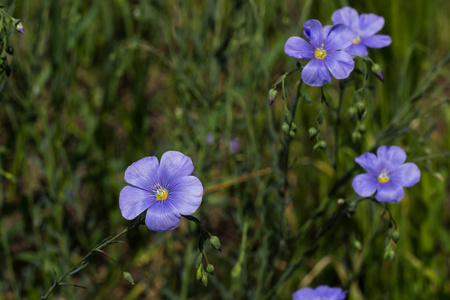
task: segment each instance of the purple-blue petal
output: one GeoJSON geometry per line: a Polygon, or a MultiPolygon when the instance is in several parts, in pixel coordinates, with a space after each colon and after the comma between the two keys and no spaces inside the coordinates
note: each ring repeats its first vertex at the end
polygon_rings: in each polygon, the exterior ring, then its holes
{"type": "Polygon", "coordinates": [[[384,170],[388,171],[388,172],[392,171],[399,166],[404,163],[406,159],[406,155],[405,151],[401,148],[396,146],[386,147],[388,146],[382,146],[377,149],[377,155],[379,163],[379,171],[384,170]]]}
{"type": "Polygon", "coordinates": [[[374,194],[374,193],[380,185],[380,183],[377,179],[377,178],[371,175],[367,174],[360,174],[354,177],[352,184],[353,188],[358,195],[362,197],[368,197],[374,194]]]}
{"type": "Polygon", "coordinates": [[[192,161],[189,157],[180,152],[176,151],[167,151],[162,155],[161,160],[159,171],[159,178],[161,186],[162,186],[170,191],[171,186],[177,183],[180,178],[191,175],[194,169],[192,161]]]}
{"type": "Polygon", "coordinates": [[[314,289],[307,287],[306,287],[297,291],[292,295],[293,299],[294,300],[308,300],[315,299],[316,295],[314,289]]]}
{"type": "Polygon", "coordinates": [[[402,186],[398,184],[391,180],[387,182],[382,184],[378,187],[378,191],[375,197],[377,201],[381,202],[390,203],[395,203],[400,201],[404,196],[404,190],[402,186]]]}
{"type": "Polygon", "coordinates": [[[323,59],[314,59],[307,63],[307,64],[304,68],[301,75],[303,81],[307,84],[311,86],[322,86],[327,83],[331,81],[331,76],[329,72],[323,59]]]}
{"type": "Polygon", "coordinates": [[[368,51],[366,46],[361,43],[357,43],[359,44],[353,44],[346,48],[345,51],[352,55],[361,55],[366,56],[368,55],[368,51]]]}
{"type": "Polygon", "coordinates": [[[316,297],[320,299],[335,300],[340,300],[345,299],[347,292],[348,291],[342,291],[342,289],[341,288],[333,287],[322,285],[323,286],[319,286],[315,289],[316,293],[316,297]]]}
{"type": "Polygon", "coordinates": [[[331,25],[325,25],[323,28],[323,36],[325,40],[328,35],[332,27],[331,25]]]}
{"type": "Polygon", "coordinates": [[[168,195],[168,199],[178,212],[184,215],[188,215],[193,214],[197,210],[200,205],[202,201],[203,192],[203,188],[202,184],[198,178],[194,176],[187,176],[180,179],[170,190],[168,195]]]}
{"type": "Polygon", "coordinates": [[[131,220],[135,218],[145,210],[150,207],[153,203],[157,201],[154,193],[149,191],[138,188],[134,186],[127,186],[121,190],[119,198],[119,205],[122,215],[126,219],[131,220]]]}
{"type": "Polygon", "coordinates": [[[367,152],[356,158],[355,159],[356,162],[370,174],[376,177],[378,177],[379,173],[379,161],[376,155],[372,153],[368,152],[367,152]]]}
{"type": "Polygon", "coordinates": [[[181,215],[173,205],[169,201],[165,200],[161,200],[156,202],[148,208],[145,220],[145,223],[150,230],[161,232],[170,230],[174,229],[179,226],[181,215]]]}
{"type": "Polygon", "coordinates": [[[420,180],[421,174],[420,170],[415,163],[405,163],[394,170],[393,169],[389,175],[391,181],[402,186],[406,187],[410,187],[414,185],[420,180]]]}
{"type": "Polygon", "coordinates": [[[330,30],[324,42],[324,48],[328,51],[344,49],[352,45],[354,38],[354,33],[347,26],[340,24],[333,26],[330,30]]]}
{"type": "Polygon", "coordinates": [[[356,10],[350,7],[347,6],[337,10],[333,13],[331,18],[334,24],[343,24],[349,27],[353,30],[358,30],[359,28],[359,19],[358,14],[356,10]]]}
{"type": "Polygon", "coordinates": [[[126,182],[133,185],[146,190],[151,191],[155,188],[154,187],[158,182],[158,174],[159,166],[158,159],[153,156],[143,158],[135,162],[126,169],[124,178],[126,182]]]}
{"type": "Polygon", "coordinates": [[[352,57],[347,52],[343,51],[335,51],[328,54],[325,59],[325,62],[329,70],[334,77],[338,79],[342,79],[347,78],[354,68],[355,63],[352,57]]]}
{"type": "Polygon", "coordinates": [[[390,36],[386,35],[374,35],[362,39],[361,42],[363,44],[371,48],[380,48],[388,46],[392,43],[392,40],[390,36]]]}
{"type": "Polygon", "coordinates": [[[290,37],[285,44],[285,45],[284,49],[286,54],[297,59],[303,59],[301,58],[311,59],[315,57],[315,55],[314,48],[307,42],[303,39],[299,37],[290,37]]]}
{"type": "Polygon", "coordinates": [[[363,37],[372,36],[383,28],[385,22],[383,17],[375,15],[376,14],[361,14],[359,17],[359,23],[360,35],[363,37]]]}
{"type": "Polygon", "coordinates": [[[322,24],[318,20],[312,19],[307,21],[303,24],[304,32],[304,34],[311,43],[314,48],[316,48],[320,47],[324,40],[322,24]]]}

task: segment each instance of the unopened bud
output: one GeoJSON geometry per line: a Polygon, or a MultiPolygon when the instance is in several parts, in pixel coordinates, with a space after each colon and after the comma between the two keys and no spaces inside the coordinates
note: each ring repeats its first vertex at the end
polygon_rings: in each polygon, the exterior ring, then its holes
{"type": "Polygon", "coordinates": [[[288,135],[290,131],[290,127],[289,124],[285,123],[282,124],[282,128],[283,134],[284,132],[287,136],[288,135]]]}
{"type": "Polygon", "coordinates": [[[352,141],[355,143],[360,141],[361,139],[361,134],[358,132],[356,131],[352,133],[352,141]]]}
{"type": "Polygon", "coordinates": [[[206,268],[206,271],[210,273],[213,273],[214,271],[214,266],[212,264],[208,264],[206,268]]]}
{"type": "Polygon", "coordinates": [[[364,124],[360,124],[358,128],[359,132],[362,134],[364,134],[366,131],[366,126],[364,124]]]}
{"type": "Polygon", "coordinates": [[[363,250],[362,249],[362,245],[360,241],[355,241],[354,244],[355,248],[359,251],[363,250]]]}
{"type": "Polygon", "coordinates": [[[355,117],[357,113],[357,111],[355,107],[350,107],[348,110],[348,115],[351,120],[353,120],[355,117]]]}
{"type": "Polygon", "coordinates": [[[294,130],[291,130],[289,133],[289,134],[292,138],[295,137],[296,134],[294,130]]]}
{"type": "Polygon", "coordinates": [[[326,141],[322,140],[321,139],[318,143],[320,149],[321,148],[323,150],[325,150],[327,148],[327,144],[326,141]]]}
{"type": "Polygon", "coordinates": [[[380,81],[384,82],[384,77],[382,72],[381,69],[380,65],[376,64],[373,64],[371,69],[374,74],[380,81]]]}
{"type": "Polygon", "coordinates": [[[364,102],[359,102],[356,104],[358,113],[361,115],[365,112],[365,106],[364,102]]]}
{"type": "Polygon", "coordinates": [[[275,88],[271,88],[269,91],[269,105],[272,105],[277,96],[278,93],[276,89],[275,88]]]}
{"type": "Polygon", "coordinates": [[[202,278],[201,278],[204,285],[206,287],[208,283],[208,279],[207,275],[208,277],[207,273],[203,273],[203,274],[202,278]]]}
{"type": "Polygon", "coordinates": [[[397,243],[400,237],[400,232],[396,230],[394,231],[393,231],[391,236],[393,241],[396,243],[397,243]]]}
{"type": "Polygon", "coordinates": [[[197,268],[201,265],[203,257],[203,255],[201,252],[197,257],[195,261],[195,267],[197,268]]]}
{"type": "Polygon", "coordinates": [[[222,252],[222,250],[219,238],[216,236],[211,236],[210,240],[209,240],[211,245],[215,248],[220,252],[222,252]]]}
{"type": "Polygon", "coordinates": [[[196,276],[197,280],[203,279],[202,278],[204,272],[203,271],[203,267],[201,264],[197,269],[196,276]]]}
{"type": "Polygon", "coordinates": [[[312,139],[313,138],[319,133],[317,129],[314,127],[310,127],[308,130],[309,137],[312,139]]]}

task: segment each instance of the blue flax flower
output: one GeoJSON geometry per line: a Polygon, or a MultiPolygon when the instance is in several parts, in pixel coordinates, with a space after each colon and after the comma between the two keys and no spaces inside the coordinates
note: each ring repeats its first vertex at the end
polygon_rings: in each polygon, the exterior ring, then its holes
{"type": "Polygon", "coordinates": [[[285,53],[288,55],[297,59],[311,59],[304,68],[301,75],[303,81],[310,86],[321,86],[331,81],[330,71],[335,78],[340,79],[347,78],[354,68],[354,62],[351,56],[347,52],[339,50],[349,47],[353,43],[354,36],[351,30],[347,27],[343,25],[336,25],[330,28],[329,32],[324,32],[322,25],[318,20],[308,20],[303,25],[305,37],[310,41],[310,43],[299,37],[290,37],[285,45],[285,53]]]}
{"type": "Polygon", "coordinates": [[[372,195],[377,191],[375,198],[380,202],[389,202],[387,203],[399,202],[404,196],[404,191],[403,187],[410,187],[417,183],[420,179],[421,174],[419,168],[413,163],[404,163],[406,159],[406,154],[404,150],[396,146],[386,147],[388,146],[380,146],[377,151],[377,155],[370,153],[365,153],[355,159],[356,162],[368,172],[368,174],[360,174],[355,177],[352,184],[355,191],[360,197],[368,197],[372,195]]]}
{"type": "Polygon", "coordinates": [[[333,12],[332,18],[333,24],[343,24],[349,27],[353,31],[354,35],[353,44],[346,49],[345,50],[354,55],[367,55],[368,53],[367,47],[374,48],[382,48],[390,45],[392,41],[389,35],[377,35],[375,34],[383,28],[384,24],[384,18],[373,14],[361,14],[359,17],[356,10],[350,7],[344,7],[333,12]]]}
{"type": "Polygon", "coordinates": [[[162,155],[160,164],[155,156],[142,158],[128,167],[125,172],[125,181],[131,185],[124,187],[120,193],[119,202],[120,209],[124,218],[131,220],[135,218],[144,211],[147,210],[145,219],[145,223],[150,230],[157,231],[167,231],[178,227],[181,218],[180,214],[187,215],[193,214],[201,204],[203,192],[203,188],[202,184],[198,178],[194,176],[190,176],[194,169],[191,159],[185,155],[177,151],[167,151],[162,155]]]}
{"type": "Polygon", "coordinates": [[[344,300],[348,291],[344,291],[340,288],[334,287],[334,288],[323,285],[314,289],[307,287],[299,290],[295,292],[292,296],[294,300],[344,300]]]}

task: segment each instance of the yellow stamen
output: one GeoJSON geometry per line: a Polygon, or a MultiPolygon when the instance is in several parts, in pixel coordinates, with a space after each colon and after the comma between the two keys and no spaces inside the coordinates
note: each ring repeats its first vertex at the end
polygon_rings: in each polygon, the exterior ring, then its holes
{"type": "Polygon", "coordinates": [[[381,183],[385,183],[389,181],[389,177],[386,171],[384,170],[383,170],[378,177],[378,181],[381,183]]]}
{"type": "Polygon", "coordinates": [[[326,57],[327,51],[322,48],[317,48],[315,51],[315,57],[318,59],[324,59],[326,57]]]}
{"type": "Polygon", "coordinates": [[[153,191],[154,193],[155,191],[156,196],[158,201],[167,199],[168,194],[168,190],[167,190],[164,188],[159,184],[158,185],[154,187],[158,189],[153,191]]]}
{"type": "Polygon", "coordinates": [[[358,44],[362,41],[361,40],[359,36],[355,36],[354,41],[353,39],[353,44],[358,44]]]}

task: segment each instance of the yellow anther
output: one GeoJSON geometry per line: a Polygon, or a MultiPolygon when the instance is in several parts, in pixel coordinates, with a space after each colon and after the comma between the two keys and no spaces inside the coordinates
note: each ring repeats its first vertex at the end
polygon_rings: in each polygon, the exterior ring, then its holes
{"type": "Polygon", "coordinates": [[[168,191],[159,184],[158,185],[154,187],[158,189],[154,191],[158,201],[167,199],[168,193],[168,191]]]}
{"type": "Polygon", "coordinates": [[[325,50],[321,48],[317,48],[315,51],[315,57],[318,59],[323,59],[325,58],[327,53],[326,50],[325,50]]]}
{"type": "Polygon", "coordinates": [[[386,171],[383,170],[378,177],[378,181],[381,183],[385,183],[389,181],[389,177],[386,171]]]}

